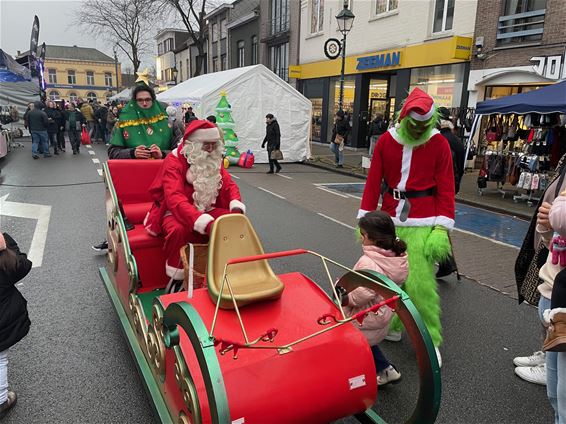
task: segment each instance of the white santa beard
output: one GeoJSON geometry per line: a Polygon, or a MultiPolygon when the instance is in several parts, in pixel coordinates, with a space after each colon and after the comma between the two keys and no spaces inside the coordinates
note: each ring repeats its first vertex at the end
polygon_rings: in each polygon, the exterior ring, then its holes
{"type": "Polygon", "coordinates": [[[190,143],[183,149],[183,153],[187,159],[187,161],[190,165],[189,171],[192,178],[192,184],[194,188],[193,199],[196,208],[203,212],[209,210],[211,205],[215,202],[222,184],[222,179],[220,171],[220,166],[222,158],[222,146],[218,142],[216,149],[209,153],[201,148],[199,143],[190,143]]]}

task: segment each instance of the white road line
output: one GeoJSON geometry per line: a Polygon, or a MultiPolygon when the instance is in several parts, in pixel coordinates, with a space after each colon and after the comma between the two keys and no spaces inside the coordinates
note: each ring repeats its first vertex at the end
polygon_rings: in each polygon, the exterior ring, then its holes
{"type": "Polygon", "coordinates": [[[346,182],[342,183],[316,183],[313,185],[320,186],[327,186],[344,185],[355,185],[364,184],[366,183],[354,182],[346,182]]]}
{"type": "Polygon", "coordinates": [[[317,186],[317,188],[328,193],[344,198],[350,198],[349,196],[341,194],[331,190],[325,188],[320,186],[317,186]]]}
{"type": "Polygon", "coordinates": [[[100,176],[103,176],[103,170],[100,168],[98,168],[97,171],[100,176]]]}
{"type": "Polygon", "coordinates": [[[496,240],[495,240],[491,238],[480,235],[469,231],[460,229],[458,228],[454,228],[454,232],[455,231],[469,235],[471,235],[500,245],[512,248],[516,250],[520,250],[520,248],[516,246],[496,240]]]}
{"type": "Polygon", "coordinates": [[[84,146],[88,149],[92,149],[92,147],[93,146],[89,145],[84,146]]]}
{"type": "Polygon", "coordinates": [[[293,178],[279,173],[275,175],[277,175],[278,176],[286,179],[293,180],[293,178]]]}
{"type": "Polygon", "coordinates": [[[336,223],[353,230],[355,230],[355,227],[351,226],[333,218],[321,213],[317,213],[318,215],[336,223]]]}
{"type": "Polygon", "coordinates": [[[281,199],[285,199],[286,198],[280,195],[270,191],[264,188],[258,186],[257,188],[263,191],[272,195],[281,199]]]}
{"type": "Polygon", "coordinates": [[[88,152],[90,155],[94,155],[97,153],[92,150],[88,150],[88,152]]]}
{"type": "Polygon", "coordinates": [[[94,158],[93,157],[92,162],[96,164],[100,164],[100,160],[96,158],[94,158]]]}
{"type": "Polygon", "coordinates": [[[236,179],[240,179],[241,178],[233,174],[230,174],[232,178],[236,179]]]}

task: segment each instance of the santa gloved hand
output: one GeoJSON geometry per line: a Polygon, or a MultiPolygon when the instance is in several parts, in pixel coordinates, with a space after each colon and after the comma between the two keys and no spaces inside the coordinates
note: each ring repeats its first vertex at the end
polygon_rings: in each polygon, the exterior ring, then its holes
{"type": "Polygon", "coordinates": [[[431,232],[425,241],[424,252],[427,258],[431,261],[436,262],[440,262],[446,259],[451,254],[451,244],[448,235],[447,229],[441,226],[436,225],[431,232]]]}
{"type": "Polygon", "coordinates": [[[233,213],[240,214],[244,214],[244,211],[242,209],[238,208],[235,208],[230,211],[233,213]]]}
{"type": "Polygon", "coordinates": [[[212,227],[214,223],[214,220],[208,223],[205,229],[205,233],[206,235],[210,235],[212,230],[212,227]]]}

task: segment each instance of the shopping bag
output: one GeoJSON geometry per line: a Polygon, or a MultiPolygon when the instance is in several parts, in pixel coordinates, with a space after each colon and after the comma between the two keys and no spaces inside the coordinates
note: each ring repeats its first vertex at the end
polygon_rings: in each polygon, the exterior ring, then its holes
{"type": "Polygon", "coordinates": [[[81,144],[84,145],[90,145],[91,143],[90,135],[89,134],[86,129],[86,128],[83,127],[81,135],[81,144]]]}

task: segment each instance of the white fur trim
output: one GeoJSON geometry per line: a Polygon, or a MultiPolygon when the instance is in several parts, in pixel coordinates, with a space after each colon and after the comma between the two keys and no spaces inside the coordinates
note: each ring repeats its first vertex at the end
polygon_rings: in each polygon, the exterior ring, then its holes
{"type": "MultiPolygon", "coordinates": [[[[388,131],[395,141],[402,145],[405,145],[405,143],[401,137],[397,132],[396,128],[398,124],[397,123],[396,127],[390,128],[388,131]]],[[[440,133],[436,128],[432,130],[430,137],[431,138],[435,135],[440,133]]]]}
{"type": "Polygon", "coordinates": [[[401,222],[398,217],[392,217],[393,222],[397,226],[403,226],[407,227],[416,226],[414,227],[423,226],[435,226],[437,217],[417,218],[409,218],[405,221],[401,222]]]}
{"type": "Polygon", "coordinates": [[[147,221],[149,217],[150,213],[148,211],[143,221],[143,225],[148,234],[149,234],[154,237],[157,237],[158,235],[158,234],[151,230],[149,226],[147,226],[147,221]]]}
{"type": "Polygon", "coordinates": [[[184,278],[184,270],[179,268],[173,267],[166,263],[165,268],[166,266],[166,275],[176,280],[183,280],[184,278]]]}
{"type": "Polygon", "coordinates": [[[449,230],[451,230],[454,228],[455,220],[444,216],[437,216],[436,218],[435,225],[439,225],[444,227],[449,230]]]}
{"type": "Polygon", "coordinates": [[[193,229],[197,232],[204,235],[206,234],[206,228],[210,222],[214,221],[214,219],[211,215],[204,213],[206,214],[203,214],[195,221],[193,229]]]}
{"type": "Polygon", "coordinates": [[[371,212],[366,210],[360,209],[359,208],[356,219],[359,219],[363,217],[368,213],[371,212]]]}
{"type": "Polygon", "coordinates": [[[193,184],[194,180],[195,180],[193,174],[192,176],[191,168],[190,166],[186,173],[186,180],[189,184],[193,184]]]}
{"type": "Polygon", "coordinates": [[[235,199],[231,201],[230,202],[229,207],[230,211],[232,211],[237,208],[238,209],[242,210],[244,213],[245,215],[246,210],[246,206],[240,201],[235,199]]]}
{"type": "Polygon", "coordinates": [[[425,121],[429,120],[432,116],[435,110],[435,107],[433,103],[431,107],[431,108],[427,113],[423,115],[419,114],[415,111],[410,111],[409,114],[412,118],[418,121],[425,121]]]}
{"type": "MultiPolygon", "coordinates": [[[[401,176],[400,181],[397,187],[400,191],[406,191],[406,186],[409,176],[411,166],[413,147],[407,145],[403,145],[403,150],[401,168],[401,176]]],[[[400,199],[396,208],[396,216],[400,216],[405,205],[406,201],[405,199],[400,199]]]]}
{"type": "Polygon", "coordinates": [[[205,141],[209,142],[216,141],[220,140],[220,134],[217,127],[213,128],[199,129],[189,134],[185,142],[205,142],[205,141]]]}
{"type": "Polygon", "coordinates": [[[546,309],[543,314],[543,318],[544,322],[546,325],[550,325],[551,320],[554,320],[555,315],[561,313],[566,313],[566,308],[554,308],[552,309],[546,309]]]}

